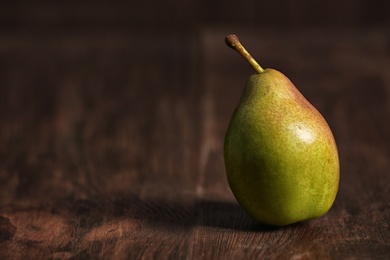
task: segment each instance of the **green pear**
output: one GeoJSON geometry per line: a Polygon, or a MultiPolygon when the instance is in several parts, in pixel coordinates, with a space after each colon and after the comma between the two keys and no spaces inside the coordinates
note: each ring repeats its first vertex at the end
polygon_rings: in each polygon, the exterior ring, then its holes
{"type": "Polygon", "coordinates": [[[263,69],[251,56],[241,44],[235,35],[228,35],[226,39],[226,43],[241,54],[252,66],[257,73],[251,76],[247,82],[240,101],[232,116],[225,138],[224,149],[225,166],[229,185],[238,202],[245,211],[256,220],[266,225],[282,226],[315,218],[323,215],[329,210],[334,202],[339,187],[339,161],[337,147],[331,130],[324,118],[305,98],[287,77],[277,70],[271,69],[263,69]]]}

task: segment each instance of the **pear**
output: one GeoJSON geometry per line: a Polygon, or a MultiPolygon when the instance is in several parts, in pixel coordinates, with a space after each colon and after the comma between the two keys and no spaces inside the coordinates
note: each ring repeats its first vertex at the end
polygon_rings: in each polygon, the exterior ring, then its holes
{"type": "Polygon", "coordinates": [[[257,73],[251,76],[247,82],[239,103],[233,114],[227,130],[224,146],[224,155],[226,172],[229,185],[238,202],[245,211],[256,220],[264,224],[276,226],[283,226],[319,217],[325,214],[331,207],[336,197],[339,184],[339,161],[337,148],[332,131],[323,117],[305,98],[287,77],[277,70],[271,69],[263,69],[251,56],[241,44],[235,35],[230,35],[225,38],[227,45],[236,50],[250,63],[257,73]]]}

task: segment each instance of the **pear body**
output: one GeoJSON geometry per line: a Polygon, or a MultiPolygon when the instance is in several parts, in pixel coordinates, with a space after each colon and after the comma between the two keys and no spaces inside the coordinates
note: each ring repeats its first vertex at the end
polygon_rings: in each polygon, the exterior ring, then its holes
{"type": "Polygon", "coordinates": [[[332,133],[327,123],[320,113],[307,101],[286,76],[274,69],[267,69],[261,73],[253,75],[249,78],[238,106],[234,112],[226,134],[224,148],[225,165],[228,182],[235,197],[244,210],[256,220],[267,225],[282,226],[318,217],[326,213],[331,207],[337,194],[339,183],[339,161],[337,147],[332,133]]]}

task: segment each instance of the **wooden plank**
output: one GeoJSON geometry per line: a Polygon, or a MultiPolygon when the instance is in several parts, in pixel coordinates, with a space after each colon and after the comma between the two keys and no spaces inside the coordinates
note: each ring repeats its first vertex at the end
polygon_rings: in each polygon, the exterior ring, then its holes
{"type": "Polygon", "coordinates": [[[319,219],[282,228],[266,227],[255,222],[242,211],[229,190],[225,176],[222,152],[224,134],[231,115],[239,99],[246,79],[253,71],[223,44],[228,28],[208,27],[193,33],[143,34],[135,41],[133,36],[123,32],[113,32],[104,36],[95,32],[79,35],[62,33],[38,38],[21,33],[9,34],[0,40],[0,208],[0,258],[28,258],[207,259],[305,259],[386,258],[390,253],[389,203],[390,187],[389,172],[390,108],[388,38],[385,31],[299,31],[283,32],[264,29],[257,31],[237,29],[237,33],[255,57],[266,67],[274,67],[282,70],[323,114],[333,129],[340,150],[341,168],[341,184],[336,203],[329,213],[319,219]]]}

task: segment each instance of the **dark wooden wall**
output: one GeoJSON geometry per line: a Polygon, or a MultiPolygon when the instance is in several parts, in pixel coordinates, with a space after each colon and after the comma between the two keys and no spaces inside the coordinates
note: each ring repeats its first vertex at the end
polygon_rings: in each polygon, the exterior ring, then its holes
{"type": "Polygon", "coordinates": [[[170,1],[1,1],[0,6],[0,259],[329,259],[386,259],[390,254],[390,8],[388,1],[307,1],[170,1]],[[264,67],[274,67],[285,73],[326,118],[332,128],[339,148],[341,167],[340,189],[335,204],[326,215],[318,219],[282,228],[267,227],[256,223],[241,210],[230,191],[226,180],[222,151],[224,134],[231,115],[240,97],[243,85],[253,70],[224,45],[224,35],[235,32],[264,67]]]}
{"type": "Polygon", "coordinates": [[[382,27],[390,25],[389,8],[388,1],[384,0],[372,1],[354,0],[336,1],[336,0],[316,2],[308,0],[264,1],[253,0],[237,1],[219,1],[194,0],[180,1],[176,0],[160,1],[129,1],[117,0],[108,2],[104,1],[37,1],[15,0],[0,3],[0,25],[3,30],[27,29],[32,28],[66,30],[66,28],[78,29],[89,28],[119,30],[132,29],[138,32],[152,30],[158,31],[172,29],[179,30],[192,29],[207,26],[223,25],[252,27],[257,28],[266,26],[277,27],[284,30],[289,29],[297,29],[309,27],[348,27],[352,28],[369,27],[382,27]]]}

